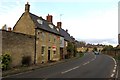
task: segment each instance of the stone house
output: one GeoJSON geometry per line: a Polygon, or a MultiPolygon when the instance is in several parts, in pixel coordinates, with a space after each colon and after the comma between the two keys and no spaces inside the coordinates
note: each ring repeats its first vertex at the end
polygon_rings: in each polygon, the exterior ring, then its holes
{"type": "Polygon", "coordinates": [[[68,55],[67,48],[69,42],[73,43],[74,41],[68,32],[68,30],[66,30],[62,29],[62,22],[57,22],[57,26],[55,27],[59,28],[59,32],[63,37],[61,38],[65,40],[62,40],[62,45],[64,45],[64,46],[60,48],[62,52],[61,55],[62,60],[63,59],[68,55]]]}
{"type": "Polygon", "coordinates": [[[52,21],[52,17],[54,16],[48,14],[48,16],[46,16],[46,20],[41,17],[38,16],[34,14],[30,13],[30,6],[27,2],[27,4],[25,4],[25,11],[19,19],[15,25],[13,29],[14,32],[22,33],[24,34],[31,35],[35,36],[35,48],[34,59],[34,63],[45,63],[52,60],[55,61],[61,60],[60,59],[60,39],[61,35],[60,35],[58,30],[55,26],[52,21]]]}

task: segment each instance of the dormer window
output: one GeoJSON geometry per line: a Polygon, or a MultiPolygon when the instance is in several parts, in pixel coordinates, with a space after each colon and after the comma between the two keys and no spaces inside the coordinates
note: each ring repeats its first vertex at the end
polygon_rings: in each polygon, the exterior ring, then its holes
{"type": "Polygon", "coordinates": [[[53,25],[49,24],[49,27],[53,29],[53,25]]]}
{"type": "Polygon", "coordinates": [[[44,23],[43,22],[42,20],[38,19],[37,18],[37,22],[40,24],[44,23]]]}
{"type": "Polygon", "coordinates": [[[57,31],[59,31],[59,28],[57,28],[57,31]]]}

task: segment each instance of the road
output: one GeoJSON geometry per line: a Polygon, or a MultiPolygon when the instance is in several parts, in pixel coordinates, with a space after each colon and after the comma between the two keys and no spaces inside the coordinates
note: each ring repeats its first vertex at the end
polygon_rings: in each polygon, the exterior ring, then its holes
{"type": "Polygon", "coordinates": [[[106,55],[101,54],[99,55],[95,55],[92,53],[86,53],[82,58],[76,59],[63,63],[62,63],[55,65],[43,68],[42,68],[35,70],[27,72],[20,74],[13,75],[11,76],[6,77],[8,78],[46,78],[44,79],[51,78],[110,78],[115,76],[116,63],[115,62],[112,58],[106,55]]]}

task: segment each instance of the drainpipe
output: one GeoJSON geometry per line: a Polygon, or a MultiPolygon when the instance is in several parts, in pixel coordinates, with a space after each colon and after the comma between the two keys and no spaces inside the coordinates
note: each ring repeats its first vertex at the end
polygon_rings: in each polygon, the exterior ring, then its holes
{"type": "Polygon", "coordinates": [[[35,47],[34,58],[34,64],[36,64],[36,44],[37,32],[36,27],[35,29],[35,47]]]}

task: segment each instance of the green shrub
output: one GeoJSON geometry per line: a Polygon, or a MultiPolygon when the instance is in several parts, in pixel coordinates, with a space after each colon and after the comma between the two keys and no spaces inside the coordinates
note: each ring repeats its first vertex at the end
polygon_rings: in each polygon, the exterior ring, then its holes
{"type": "Polygon", "coordinates": [[[10,68],[11,58],[10,54],[3,54],[3,56],[2,54],[0,59],[3,61],[1,61],[2,65],[0,66],[2,66],[2,70],[8,70],[10,68]]]}
{"type": "Polygon", "coordinates": [[[79,53],[79,55],[80,57],[84,56],[84,53],[79,53]]]}
{"type": "Polygon", "coordinates": [[[114,57],[116,60],[120,60],[120,56],[116,56],[114,57]]]}
{"type": "Polygon", "coordinates": [[[22,66],[29,66],[31,63],[31,56],[26,56],[22,57],[22,66]]]}

